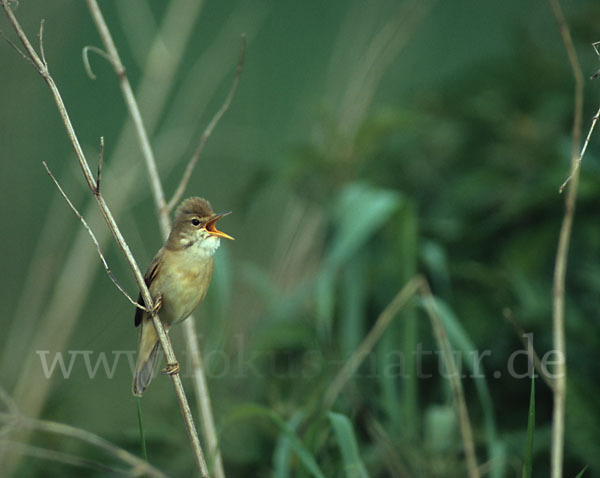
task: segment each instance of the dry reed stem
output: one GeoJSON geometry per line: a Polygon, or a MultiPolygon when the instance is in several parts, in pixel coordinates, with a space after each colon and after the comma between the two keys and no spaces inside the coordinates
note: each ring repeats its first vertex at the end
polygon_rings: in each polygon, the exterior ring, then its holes
{"type": "Polygon", "coordinates": [[[169,228],[168,217],[159,213],[165,208],[165,198],[163,189],[159,177],[155,159],[143,121],[140,111],[136,104],[134,95],[123,65],[107,25],[100,10],[96,0],[87,0],[88,7],[91,13],[111,63],[119,80],[119,84],[129,112],[140,140],[139,142],[146,162],[146,166],[161,227],[164,230],[169,228]]]}
{"type": "MultiPolygon", "coordinates": [[[[188,164],[174,195],[167,206],[155,159],[136,99],[131,88],[123,65],[111,35],[96,0],[86,0],[107,52],[93,49],[109,60],[115,69],[128,110],[133,120],[136,133],[142,150],[151,184],[163,237],[167,238],[170,227],[169,213],[182,197],[198,159],[215,127],[229,107],[239,85],[245,56],[246,36],[242,35],[240,54],[233,83],[223,104],[209,123],[202,136],[200,142],[188,164]]],[[[194,369],[193,376],[196,394],[198,399],[203,433],[210,449],[210,455],[214,457],[214,473],[217,478],[225,477],[210,400],[195,329],[194,317],[190,317],[184,325],[186,343],[194,369]]],[[[83,59],[89,69],[86,53],[83,59]]]]}
{"type": "Polygon", "coordinates": [[[436,307],[435,301],[428,284],[426,280],[423,280],[420,286],[421,294],[424,300],[424,307],[430,319],[434,334],[439,347],[441,351],[445,366],[449,376],[451,388],[454,400],[465,453],[468,474],[470,478],[477,478],[481,475],[478,468],[472,430],[465,399],[463,387],[458,373],[444,325],[436,307]]]}
{"type": "MultiPolygon", "coordinates": [[[[35,350],[41,347],[62,350],[66,345],[86,303],[85,297],[91,293],[93,279],[98,263],[94,253],[89,248],[89,235],[83,227],[74,231],[72,244],[63,260],[61,274],[54,274],[49,267],[40,272],[39,265],[52,262],[49,258],[57,249],[63,246],[64,237],[56,232],[57,225],[58,201],[55,202],[41,230],[44,240],[39,242],[28,272],[28,280],[21,294],[21,316],[17,317],[18,327],[14,326],[9,329],[7,340],[12,346],[5,351],[14,363],[15,359],[21,363],[17,373],[9,369],[8,373],[18,374],[14,394],[22,409],[32,418],[39,415],[51,389],[52,380],[46,380],[33,354],[25,354],[27,342],[35,350]],[[45,290],[52,292],[44,306],[45,290]]],[[[185,0],[172,0],[168,5],[155,38],[144,44],[149,46],[148,56],[142,60],[143,66],[137,90],[138,101],[146,105],[145,118],[146,126],[150,132],[155,131],[160,117],[170,96],[183,53],[193,32],[198,16],[202,9],[202,3],[185,0]]],[[[146,190],[139,187],[139,172],[130,163],[135,133],[129,123],[125,123],[114,146],[110,175],[119,178],[118,187],[113,180],[104,187],[111,199],[112,214],[120,215],[132,202],[146,190]]],[[[94,228],[99,243],[105,247],[110,239],[110,230],[101,227],[101,218],[96,204],[90,204],[82,214],[94,228]]],[[[4,461],[0,454],[0,461],[8,473],[17,466],[19,458],[13,455],[4,461]]],[[[174,101],[181,96],[189,97],[190,90],[188,86],[177,90],[174,101]]],[[[173,162],[164,160],[164,166],[168,167],[173,162]]],[[[61,204],[61,211],[67,211],[61,204]]]]}
{"type": "MultiPolygon", "coordinates": [[[[581,137],[583,110],[583,94],[584,86],[583,75],[564,15],[558,0],[549,0],[565,46],[575,82],[574,87],[574,107],[572,133],[570,186],[565,199],[565,210],[560,231],[555,263],[553,283],[553,312],[552,317],[553,327],[553,346],[560,359],[554,371],[555,377],[553,391],[554,400],[552,426],[551,465],[551,478],[561,478],[563,473],[565,422],[567,380],[565,326],[565,285],[569,245],[574,217],[578,187],[579,171],[578,166],[585,151],[585,146],[578,154],[581,137]]],[[[590,130],[589,137],[597,119],[595,119],[590,130]]]]}
{"type": "MultiPolygon", "coordinates": [[[[154,309],[152,298],[144,281],[143,276],[106,203],[99,190],[98,185],[92,174],[59,91],[49,71],[45,58],[43,44],[43,21],[40,27],[40,46],[41,58],[34,49],[11,9],[7,0],[2,0],[2,5],[11,24],[24,47],[35,69],[49,86],[70,141],[75,151],[81,169],[87,184],[93,195],[107,224],[123,254],[126,258],[140,288],[144,301],[151,313],[152,319],[168,363],[176,363],[174,352],[160,320],[154,309]]],[[[171,375],[176,392],[197,463],[202,476],[208,476],[208,472],[187,399],[178,372],[171,375]]]]}
{"type": "Polygon", "coordinates": [[[417,292],[423,279],[419,276],[411,279],[396,295],[393,299],[380,314],[372,328],[328,386],[323,399],[323,404],[324,408],[329,409],[335,402],[345,385],[368,355],[377,343],[385,331],[398,313],[417,292]]]}

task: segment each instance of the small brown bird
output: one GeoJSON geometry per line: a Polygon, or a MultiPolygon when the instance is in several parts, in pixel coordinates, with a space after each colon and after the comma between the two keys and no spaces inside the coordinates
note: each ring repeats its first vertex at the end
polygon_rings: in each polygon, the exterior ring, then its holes
{"type": "MultiPolygon", "coordinates": [[[[213,256],[220,244],[220,238],[234,240],[230,235],[216,229],[215,223],[221,218],[229,213],[215,214],[207,200],[199,197],[192,197],[183,201],[176,211],[174,221],[167,241],[154,257],[146,273],[144,278],[154,302],[160,304],[159,316],[166,331],[172,325],[183,321],[197,308],[204,298],[210,283],[214,265],[213,256]]],[[[135,374],[133,382],[133,395],[142,396],[152,378],[153,371],[159,355],[160,343],[150,314],[136,308],[135,325],[141,325],[135,374]]],[[[141,293],[137,303],[144,305],[141,293]]]]}

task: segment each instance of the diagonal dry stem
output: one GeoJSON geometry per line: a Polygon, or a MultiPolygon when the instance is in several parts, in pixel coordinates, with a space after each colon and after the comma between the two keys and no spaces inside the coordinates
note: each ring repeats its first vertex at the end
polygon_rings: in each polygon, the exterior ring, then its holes
{"type": "MultiPolygon", "coordinates": [[[[228,95],[224,102],[207,127],[202,136],[200,143],[188,165],[178,188],[168,207],[165,203],[164,194],[154,156],[135,96],[130,85],[121,60],[105,20],[95,0],[88,0],[88,6],[97,27],[106,51],[100,50],[112,64],[119,79],[119,83],[129,112],[133,120],[138,140],[144,156],[158,213],[163,238],[167,238],[170,227],[169,212],[180,199],[190,178],[191,174],[208,139],[215,127],[229,107],[237,89],[240,80],[245,54],[246,38],[243,34],[240,56],[233,83],[228,95]]],[[[194,319],[190,317],[184,324],[186,343],[194,369],[193,379],[200,410],[202,429],[210,450],[210,455],[215,457],[214,466],[214,473],[217,478],[224,478],[224,472],[210,401],[206,380],[203,369],[201,356],[197,341],[194,319]]]]}
{"type": "Polygon", "coordinates": [[[380,314],[372,328],[331,382],[328,387],[324,395],[323,402],[324,408],[328,409],[334,404],[345,385],[368,355],[377,343],[385,331],[401,309],[403,308],[419,289],[422,279],[419,275],[410,280],[396,295],[393,299],[380,314]]]}
{"type": "MultiPolygon", "coordinates": [[[[126,259],[135,277],[147,307],[151,312],[152,319],[168,363],[177,363],[173,350],[159,318],[155,312],[152,299],[144,280],[142,274],[103,197],[100,193],[82,149],[63,101],[60,92],[48,70],[48,66],[43,58],[41,59],[33,47],[8,4],[8,0],[2,0],[2,5],[11,24],[24,47],[36,70],[42,77],[49,87],[53,96],[70,141],[75,151],[77,159],[85,179],[113,236],[126,259]]],[[[174,372],[171,376],[174,385],[198,467],[203,477],[209,476],[205,460],[179,374],[174,372]]]]}
{"type": "Polygon", "coordinates": [[[453,395],[464,448],[468,474],[469,478],[478,478],[480,474],[478,467],[472,430],[461,380],[452,353],[450,345],[443,322],[439,314],[435,301],[428,284],[424,279],[420,285],[420,292],[423,299],[423,305],[430,319],[435,338],[442,353],[444,364],[449,376],[451,389],[453,395]]]}
{"type": "MultiPolygon", "coordinates": [[[[135,97],[131,92],[127,78],[116,48],[102,14],[95,0],[88,0],[89,7],[107,52],[108,59],[113,65],[119,79],[126,104],[134,121],[137,135],[147,166],[148,173],[152,184],[159,185],[152,188],[156,203],[160,205],[158,211],[163,237],[167,237],[169,230],[169,213],[180,199],[190,179],[192,172],[207,141],[215,127],[229,107],[237,89],[241,76],[245,54],[246,36],[242,36],[241,50],[236,72],[232,86],[223,104],[212,119],[202,135],[199,145],[187,166],[181,181],[173,197],[168,206],[164,205],[164,195],[158,174],[153,154],[143,122],[135,119],[141,116],[135,97]]],[[[224,477],[224,473],[210,401],[206,380],[203,370],[201,356],[197,342],[194,319],[190,317],[184,324],[186,342],[194,369],[193,377],[201,415],[201,421],[205,438],[211,451],[211,455],[215,457],[214,470],[216,478],[224,477]]]]}
{"type": "MultiPolygon", "coordinates": [[[[87,296],[92,292],[92,284],[98,262],[96,252],[89,249],[89,235],[83,227],[75,231],[72,243],[60,261],[62,273],[58,274],[49,266],[58,264],[52,252],[64,249],[64,237],[56,229],[59,222],[64,224],[66,220],[63,198],[57,194],[40,233],[44,240],[39,240],[27,274],[28,279],[20,294],[20,305],[12,327],[4,332],[10,345],[3,354],[12,359],[4,362],[7,379],[15,379],[13,394],[27,415],[33,417],[39,416],[51,391],[53,380],[46,380],[35,354],[28,354],[27,350],[51,347],[55,350],[61,350],[66,346],[85,305],[87,296]],[[48,265],[43,271],[39,270],[40,263],[48,265]],[[12,365],[16,359],[20,365],[17,369],[12,365]]],[[[167,7],[155,37],[145,44],[149,48],[137,89],[139,101],[146,105],[145,122],[150,132],[156,131],[157,124],[170,96],[183,53],[192,35],[203,4],[186,0],[172,0],[167,7]],[[169,44],[169,52],[164,48],[169,44]]],[[[104,185],[105,195],[110,196],[111,210],[115,216],[121,215],[126,208],[148,190],[139,181],[139,168],[131,165],[131,151],[134,147],[135,132],[130,122],[125,122],[115,143],[111,169],[105,176],[119,177],[118,186],[114,180],[104,185]]],[[[97,239],[104,249],[112,238],[109,229],[101,227],[100,211],[93,200],[82,214],[94,228],[97,239]]],[[[18,456],[0,456],[0,468],[9,475],[19,462],[18,456]]],[[[175,91],[175,98],[189,95],[189,85],[175,91]]],[[[173,161],[165,157],[164,168],[169,168],[173,161]]],[[[222,77],[223,73],[220,69],[215,76],[222,77]]]]}

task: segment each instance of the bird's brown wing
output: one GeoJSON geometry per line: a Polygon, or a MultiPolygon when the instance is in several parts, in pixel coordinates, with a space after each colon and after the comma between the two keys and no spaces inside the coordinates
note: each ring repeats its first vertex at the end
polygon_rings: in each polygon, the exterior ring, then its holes
{"type": "MultiPolygon", "coordinates": [[[[145,284],[149,289],[158,272],[160,260],[159,260],[160,254],[157,254],[154,258],[147,271],[144,277],[145,284]]],[[[143,317],[145,313],[142,309],[136,307],[136,310],[134,322],[136,327],[140,325],[142,321],[143,317]]],[[[138,297],[138,305],[146,306],[145,305],[141,292],[138,297]]]]}

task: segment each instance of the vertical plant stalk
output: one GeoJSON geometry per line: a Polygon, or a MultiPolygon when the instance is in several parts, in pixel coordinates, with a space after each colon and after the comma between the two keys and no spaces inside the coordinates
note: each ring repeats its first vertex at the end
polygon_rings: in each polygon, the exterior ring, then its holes
{"type": "MultiPolygon", "coordinates": [[[[29,59],[35,69],[42,77],[50,89],[69,138],[74,150],[85,180],[97,203],[102,214],[113,236],[126,259],[134,275],[140,289],[146,305],[151,313],[153,322],[168,363],[177,363],[172,347],[156,312],[151,296],[145,283],[141,272],[105,201],[100,192],[99,183],[94,177],[88,164],[57,86],[49,72],[43,48],[43,21],[40,30],[40,56],[34,49],[11,9],[7,0],[2,0],[2,5],[11,24],[25,49],[26,54],[17,49],[23,56],[29,59]]],[[[194,453],[202,477],[208,477],[208,471],[187,400],[178,372],[171,375],[194,453]]]]}
{"type": "Polygon", "coordinates": [[[139,143],[144,157],[153,194],[162,232],[164,236],[168,235],[170,227],[168,215],[163,213],[166,206],[164,192],[159,176],[153,152],[144,126],[142,117],[136,102],[133,91],[130,84],[123,65],[107,25],[100,10],[96,0],[87,0],[88,7],[103,43],[106,50],[106,56],[112,65],[119,80],[119,85],[123,94],[128,111],[134,124],[135,129],[139,139],[139,143]]]}
{"type": "MultiPolygon", "coordinates": [[[[553,408],[551,458],[551,478],[561,478],[563,471],[566,399],[567,385],[566,349],[565,330],[565,285],[568,257],[568,251],[575,211],[579,176],[579,170],[578,165],[581,160],[579,149],[581,137],[583,110],[583,96],[584,84],[582,72],[566,21],[558,0],[549,0],[558,25],[561,36],[566,49],[575,82],[574,89],[574,114],[572,132],[571,161],[571,173],[569,186],[565,199],[565,210],[560,230],[555,263],[553,283],[552,322],[554,350],[558,353],[559,359],[554,371],[555,378],[553,390],[554,403],[553,408]]],[[[581,151],[582,156],[585,150],[581,151]]]]}
{"type": "MultiPolygon", "coordinates": [[[[165,200],[164,192],[158,172],[155,159],[136,99],[127,77],[125,70],[107,25],[96,0],[87,0],[89,8],[105,48],[105,56],[111,63],[119,80],[119,84],[128,110],[132,118],[138,139],[146,164],[161,228],[163,239],[167,238],[170,228],[169,213],[181,198],[190,179],[194,168],[207,142],[215,127],[230,106],[240,81],[245,56],[246,36],[242,36],[241,52],[232,86],[223,104],[207,126],[195,151],[187,166],[181,181],[168,205],[165,200]]],[[[197,338],[194,316],[184,322],[184,334],[193,369],[193,382],[199,406],[203,434],[209,448],[209,456],[214,458],[214,473],[217,478],[224,478],[225,474],[217,436],[208,388],[197,338]]]]}

